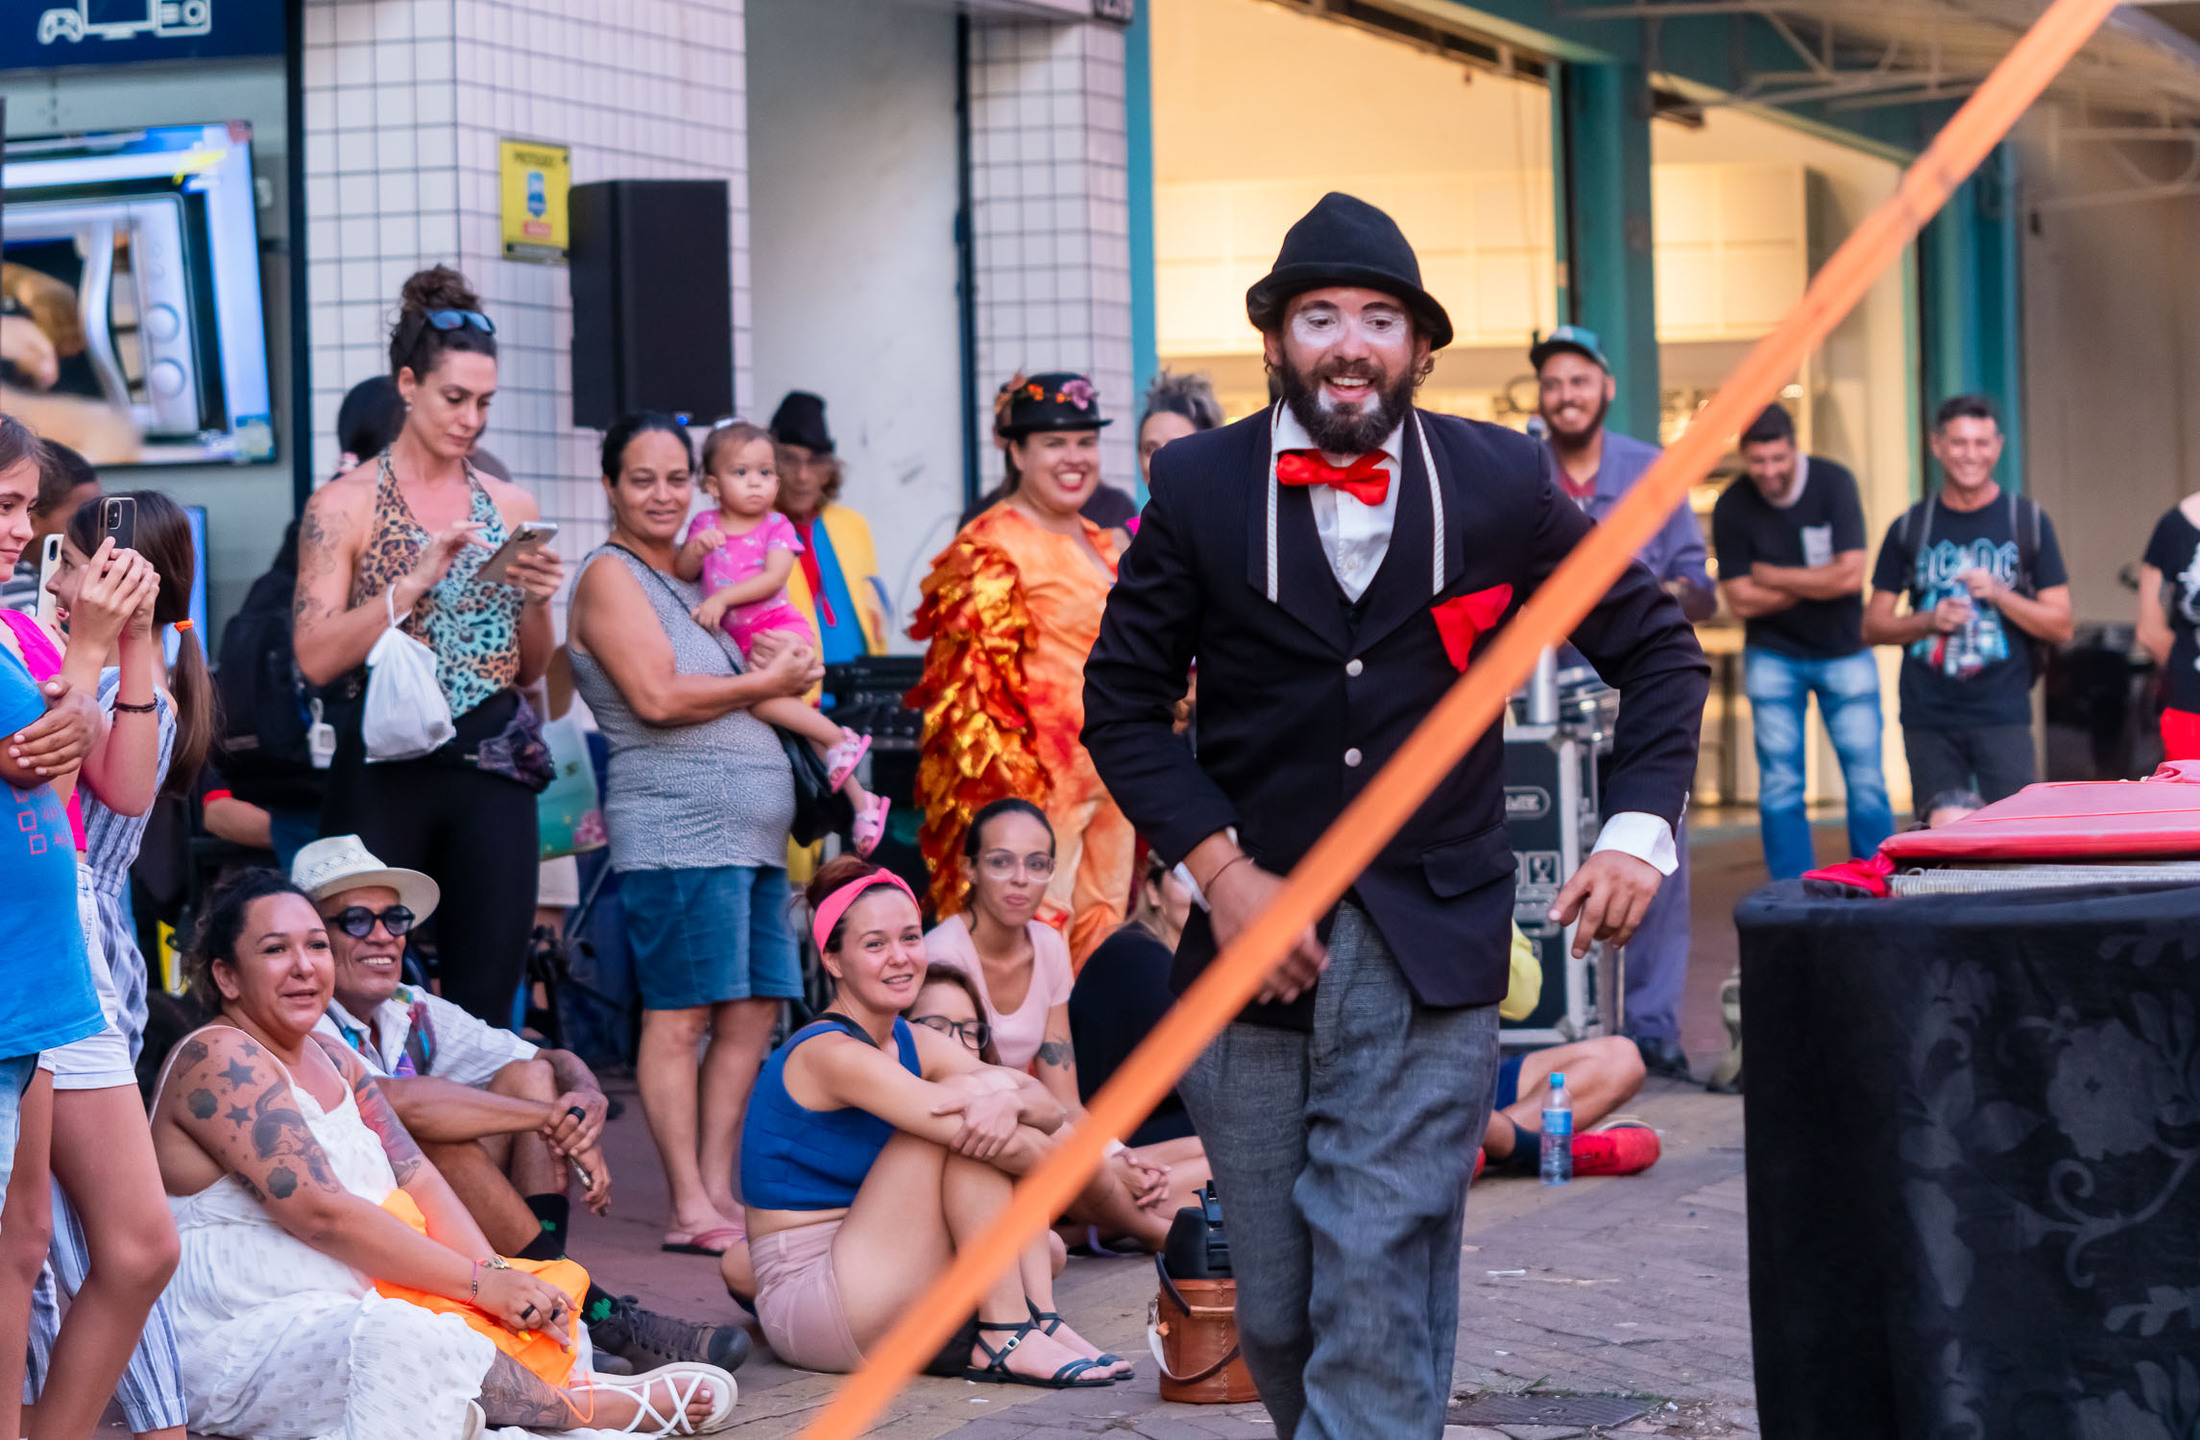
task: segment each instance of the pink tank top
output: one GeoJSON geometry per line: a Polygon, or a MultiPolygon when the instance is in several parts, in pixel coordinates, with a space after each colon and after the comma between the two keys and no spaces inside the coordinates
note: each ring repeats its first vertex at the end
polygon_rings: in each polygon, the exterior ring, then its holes
{"type": "MultiPolygon", "coordinates": [[[[19,611],[0,608],[0,622],[4,622],[12,632],[25,664],[34,679],[42,685],[59,674],[63,661],[62,653],[33,616],[19,611]]],[[[73,790],[67,803],[67,812],[76,849],[81,853],[86,849],[86,836],[79,796],[73,790]]]]}

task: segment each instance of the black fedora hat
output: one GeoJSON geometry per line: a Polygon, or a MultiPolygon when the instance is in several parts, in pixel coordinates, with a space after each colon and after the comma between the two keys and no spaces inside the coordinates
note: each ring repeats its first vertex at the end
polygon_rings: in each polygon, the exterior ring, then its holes
{"type": "Polygon", "coordinates": [[[996,434],[1010,439],[1042,431],[1096,430],[1113,422],[1100,414],[1097,391],[1086,377],[1072,372],[1050,372],[1026,377],[1019,375],[1004,388],[996,402],[996,434]]]}
{"type": "Polygon", "coordinates": [[[791,391],[785,396],[772,416],[768,429],[775,440],[783,444],[800,446],[816,454],[833,454],[835,445],[825,421],[825,401],[813,392],[791,391]]]}
{"type": "Polygon", "coordinates": [[[1309,290],[1337,285],[1375,290],[1398,297],[1436,350],[1447,346],[1453,338],[1453,328],[1443,307],[1422,288],[1417,257],[1394,220],[1376,206],[1341,192],[1329,192],[1287,232],[1271,272],[1247,290],[1247,312],[1252,323],[1266,333],[1279,327],[1289,300],[1309,290]]]}

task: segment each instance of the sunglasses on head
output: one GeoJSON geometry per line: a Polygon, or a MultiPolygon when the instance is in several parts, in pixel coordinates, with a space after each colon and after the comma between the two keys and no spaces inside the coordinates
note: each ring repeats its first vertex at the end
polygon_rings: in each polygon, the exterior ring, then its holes
{"type": "Polygon", "coordinates": [[[465,327],[470,327],[492,335],[496,333],[496,328],[492,320],[483,313],[468,309],[440,309],[426,312],[424,316],[426,323],[438,331],[449,332],[465,327]]]}
{"type": "Polygon", "coordinates": [[[401,937],[409,932],[415,921],[414,913],[402,905],[394,905],[378,912],[363,906],[350,906],[327,917],[325,921],[355,939],[364,939],[371,933],[376,922],[380,921],[387,933],[394,938],[401,937]]]}

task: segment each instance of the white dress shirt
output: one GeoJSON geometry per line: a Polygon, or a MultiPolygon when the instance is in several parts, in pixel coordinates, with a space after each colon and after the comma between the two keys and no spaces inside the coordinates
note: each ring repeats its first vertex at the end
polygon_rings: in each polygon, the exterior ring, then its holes
{"type": "Polygon", "coordinates": [[[413,1029],[411,1007],[416,1002],[422,1003],[431,1034],[428,1075],[475,1088],[486,1086],[506,1064],[535,1058],[539,1048],[510,1031],[490,1025],[441,997],[401,983],[392,997],[375,1009],[372,1025],[352,1015],[334,1000],[314,1028],[350,1047],[376,1076],[396,1075],[413,1029]]]}
{"type": "MultiPolygon", "coordinates": [[[[1403,423],[1381,442],[1382,469],[1391,482],[1382,503],[1371,506],[1332,485],[1308,486],[1318,537],[1335,580],[1350,602],[1360,601],[1386,557],[1394,529],[1397,501],[1403,474],[1403,423]]],[[[1604,825],[1591,854],[1613,849],[1650,863],[1662,875],[1672,875],[1679,862],[1672,825],[1646,811],[1614,814],[1604,825]]],[[[1277,405],[1272,424],[1272,454],[1318,448],[1287,405],[1277,405]]],[[[1324,458],[1333,465],[1346,466],[1358,457],[1325,454],[1324,458]]]]}

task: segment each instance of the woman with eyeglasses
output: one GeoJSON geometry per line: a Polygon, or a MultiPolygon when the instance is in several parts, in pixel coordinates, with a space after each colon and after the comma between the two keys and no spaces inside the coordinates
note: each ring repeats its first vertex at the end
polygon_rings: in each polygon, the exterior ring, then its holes
{"type": "Polygon", "coordinates": [[[321,825],[323,834],[355,833],[392,864],[428,872],[451,899],[434,923],[441,993],[491,1023],[510,1025],[524,967],[539,879],[536,795],[550,777],[539,721],[519,692],[542,676],[557,645],[550,607],[564,580],[563,562],[549,545],[520,549],[498,582],[477,573],[515,526],[540,519],[537,503],[523,488],[480,474],[470,461],[498,384],[496,329],[462,275],[440,265],[408,279],[389,346],[392,374],[407,408],[403,429],[381,454],[315,492],[301,520],[294,648],[301,673],[315,686],[350,680],[339,694],[339,739],[321,825]],[[456,731],[444,745],[424,757],[369,763],[352,698],[364,694],[363,662],[392,623],[429,646],[456,731]]]}
{"type": "MultiPolygon", "coordinates": [[[[942,922],[924,937],[930,962],[958,970],[972,979],[1001,1066],[1033,1074],[1075,1120],[1083,1115],[1068,1007],[1074,983],[1068,946],[1061,933],[1036,915],[1056,868],[1056,839],[1043,811],[1028,801],[1010,797],[980,808],[965,836],[961,868],[968,895],[964,910],[942,922]]],[[[1175,1212],[1208,1177],[1203,1153],[1195,1140],[1134,1151],[1118,1142],[1065,1218],[1092,1249],[1123,1238],[1149,1250],[1159,1250],[1175,1212]]]]}

